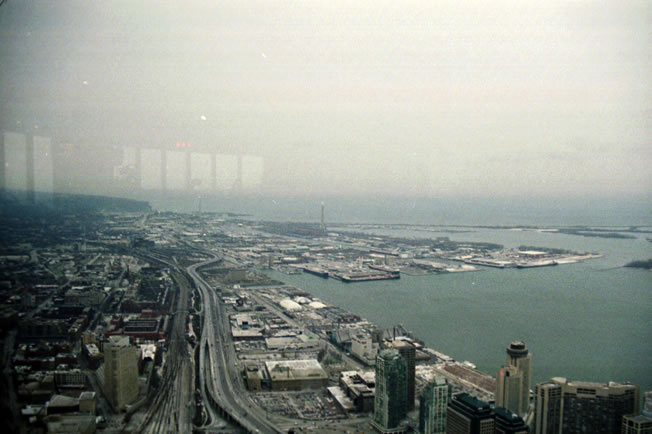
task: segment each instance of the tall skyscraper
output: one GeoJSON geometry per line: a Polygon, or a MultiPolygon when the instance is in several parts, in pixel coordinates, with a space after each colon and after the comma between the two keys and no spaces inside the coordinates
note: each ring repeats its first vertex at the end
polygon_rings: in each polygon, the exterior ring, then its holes
{"type": "Polygon", "coordinates": [[[415,346],[408,342],[398,339],[392,340],[391,346],[397,349],[402,357],[407,361],[408,376],[407,379],[408,394],[407,395],[408,411],[414,410],[415,398],[415,370],[416,350],[415,346]]]}
{"type": "Polygon", "coordinates": [[[559,384],[552,382],[544,382],[536,385],[535,390],[535,422],[534,427],[535,433],[544,434],[556,434],[561,432],[561,427],[562,391],[559,384]]]}
{"type": "Polygon", "coordinates": [[[489,404],[473,397],[466,393],[462,393],[453,397],[448,405],[447,412],[447,434],[494,434],[494,413],[489,404]]]}
{"type": "Polygon", "coordinates": [[[599,434],[616,433],[620,432],[623,416],[637,414],[639,407],[639,387],[635,385],[610,382],[606,384],[578,381],[569,381],[564,378],[554,378],[549,382],[537,384],[536,388],[535,415],[535,433],[592,433],[599,434]]]}
{"type": "Polygon", "coordinates": [[[121,410],[128,404],[135,400],[138,395],[139,390],[138,373],[138,349],[130,344],[128,336],[110,336],[108,341],[104,347],[104,365],[105,393],[107,398],[115,410],[121,410]]]}
{"type": "Polygon", "coordinates": [[[446,434],[446,418],[448,402],[451,400],[452,388],[445,378],[437,376],[432,382],[427,385],[420,399],[419,416],[419,425],[418,432],[421,434],[446,434]]]}
{"type": "Polygon", "coordinates": [[[401,432],[400,424],[405,418],[407,414],[407,362],[399,353],[397,349],[384,349],[377,355],[376,362],[376,377],[375,400],[374,418],[373,423],[376,428],[382,432],[401,432]]]}
{"type": "Polygon", "coordinates": [[[522,417],[527,414],[529,406],[529,393],[531,377],[531,364],[532,356],[528,353],[528,349],[524,342],[520,341],[513,341],[507,348],[507,364],[499,369],[496,379],[496,407],[502,407],[508,409],[522,417]]]}
{"type": "Polygon", "coordinates": [[[496,406],[508,409],[513,412],[518,412],[522,407],[521,403],[522,397],[521,391],[523,382],[523,374],[519,369],[514,366],[507,365],[500,368],[496,378],[496,406]]]}

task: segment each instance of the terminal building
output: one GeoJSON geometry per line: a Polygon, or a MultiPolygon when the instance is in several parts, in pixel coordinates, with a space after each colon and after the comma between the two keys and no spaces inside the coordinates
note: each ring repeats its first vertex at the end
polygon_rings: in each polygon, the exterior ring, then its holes
{"type": "Polygon", "coordinates": [[[271,361],[265,362],[266,375],[269,378],[271,390],[294,390],[324,388],[328,385],[328,375],[321,366],[317,360],[313,359],[301,360],[271,361]]]}

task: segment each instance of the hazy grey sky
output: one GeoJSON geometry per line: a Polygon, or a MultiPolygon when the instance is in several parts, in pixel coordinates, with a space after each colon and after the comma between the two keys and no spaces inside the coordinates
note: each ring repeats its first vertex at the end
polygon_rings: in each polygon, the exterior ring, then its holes
{"type": "Polygon", "coordinates": [[[353,1],[119,1],[97,2],[85,0],[9,1],[0,8],[0,119],[4,131],[45,131],[59,139],[105,146],[112,144],[171,149],[178,140],[194,143],[198,149],[261,156],[264,162],[262,192],[292,194],[398,194],[442,197],[463,196],[649,195],[652,190],[652,3],[648,1],[353,1]]]}

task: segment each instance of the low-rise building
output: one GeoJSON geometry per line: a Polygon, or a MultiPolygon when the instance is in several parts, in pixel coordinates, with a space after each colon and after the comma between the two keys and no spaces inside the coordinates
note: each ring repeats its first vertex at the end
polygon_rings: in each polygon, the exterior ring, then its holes
{"type": "Polygon", "coordinates": [[[353,402],[357,412],[371,412],[374,410],[375,390],[375,371],[369,371],[365,372],[357,371],[345,371],[340,374],[339,384],[353,402]]]}
{"type": "Polygon", "coordinates": [[[313,359],[301,360],[271,361],[265,362],[266,372],[271,382],[271,390],[300,390],[306,388],[319,388],[328,386],[328,375],[321,366],[317,360],[313,359]]]}

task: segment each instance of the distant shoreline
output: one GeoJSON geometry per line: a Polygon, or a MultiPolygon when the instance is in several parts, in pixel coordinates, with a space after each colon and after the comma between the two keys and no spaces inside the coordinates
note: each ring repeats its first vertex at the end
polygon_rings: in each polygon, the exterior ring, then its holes
{"type": "Polygon", "coordinates": [[[624,267],[631,268],[635,268],[648,270],[652,270],[652,259],[647,259],[649,260],[641,260],[633,261],[625,265],[624,267]]]}

